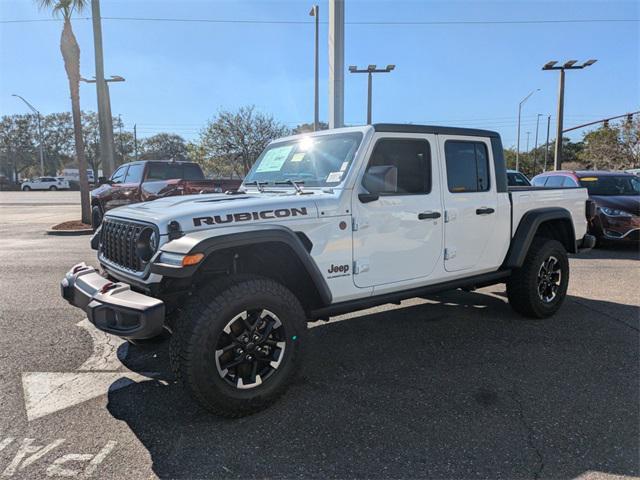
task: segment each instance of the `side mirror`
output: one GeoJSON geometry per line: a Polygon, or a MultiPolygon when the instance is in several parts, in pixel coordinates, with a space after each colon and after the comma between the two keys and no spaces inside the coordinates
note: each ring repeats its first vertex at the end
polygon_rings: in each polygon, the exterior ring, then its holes
{"type": "Polygon", "coordinates": [[[393,166],[385,165],[383,166],[374,166],[369,168],[364,175],[362,185],[369,193],[358,194],[359,200],[363,203],[368,203],[377,200],[381,194],[397,192],[397,167],[393,166]]]}
{"type": "Polygon", "coordinates": [[[98,183],[99,185],[110,184],[110,182],[106,177],[102,176],[101,175],[98,179],[98,183]]]}

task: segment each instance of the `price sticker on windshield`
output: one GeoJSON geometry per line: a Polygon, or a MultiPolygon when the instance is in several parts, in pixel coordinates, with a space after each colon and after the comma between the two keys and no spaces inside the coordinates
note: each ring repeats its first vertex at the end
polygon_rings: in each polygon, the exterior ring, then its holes
{"type": "Polygon", "coordinates": [[[293,144],[288,146],[278,147],[267,150],[256,170],[256,173],[273,172],[280,171],[283,165],[293,148],[293,144]]]}

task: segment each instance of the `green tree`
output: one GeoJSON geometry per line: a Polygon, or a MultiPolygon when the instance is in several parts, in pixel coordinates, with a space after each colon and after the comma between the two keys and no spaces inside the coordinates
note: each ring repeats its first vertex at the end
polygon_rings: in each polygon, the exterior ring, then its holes
{"type": "Polygon", "coordinates": [[[188,156],[188,151],[185,139],[179,135],[170,133],[159,133],[143,140],[141,145],[143,153],[140,157],[142,159],[162,159],[185,160],[188,156]]]}
{"type": "Polygon", "coordinates": [[[81,218],[83,223],[89,224],[91,220],[91,215],[89,195],[89,188],[87,174],[87,165],[85,157],[82,129],[79,91],[80,71],[80,49],[72,29],[71,18],[73,12],[81,13],[87,4],[87,0],[36,0],[41,9],[50,9],[54,15],[61,15],[64,20],[60,43],[60,47],[69,83],[74,131],[75,151],[78,163],[81,200],[81,218]]]}
{"type": "MultiPolygon", "coordinates": [[[[310,133],[314,131],[314,123],[304,123],[295,127],[292,132],[294,134],[310,133]]],[[[319,130],[325,130],[329,129],[328,123],[323,122],[319,122],[319,130]]]]}
{"type": "Polygon", "coordinates": [[[0,170],[7,178],[17,179],[19,175],[23,177],[30,176],[35,170],[39,161],[37,153],[37,142],[34,135],[36,131],[35,117],[32,115],[12,115],[10,116],[3,116],[0,120],[0,170]]]}
{"type": "Polygon", "coordinates": [[[597,169],[620,170],[631,168],[637,168],[640,163],[640,119],[637,118],[633,121],[627,121],[620,124],[606,125],[584,134],[584,143],[585,147],[580,154],[580,159],[588,168],[597,169]]]}
{"type": "Polygon", "coordinates": [[[243,106],[237,112],[223,111],[218,113],[217,117],[210,121],[200,133],[200,143],[204,151],[204,157],[212,170],[219,169],[223,166],[228,170],[240,176],[246,175],[257,158],[271,140],[289,134],[290,130],[285,126],[277,121],[270,115],[257,112],[254,106],[243,106]]]}

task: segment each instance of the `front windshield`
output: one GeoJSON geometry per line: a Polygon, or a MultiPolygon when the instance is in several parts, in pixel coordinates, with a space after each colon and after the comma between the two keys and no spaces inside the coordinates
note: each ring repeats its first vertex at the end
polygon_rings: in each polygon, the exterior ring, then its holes
{"type": "Polygon", "coordinates": [[[272,185],[283,185],[291,181],[301,184],[305,187],[327,187],[336,186],[341,183],[349,168],[362,139],[362,133],[358,132],[304,137],[290,141],[271,144],[262,153],[245,179],[245,186],[258,181],[261,186],[272,185]]]}
{"type": "Polygon", "coordinates": [[[580,184],[587,189],[590,195],[611,196],[635,196],[640,195],[640,179],[635,176],[616,176],[584,177],[580,178],[580,184]]]}

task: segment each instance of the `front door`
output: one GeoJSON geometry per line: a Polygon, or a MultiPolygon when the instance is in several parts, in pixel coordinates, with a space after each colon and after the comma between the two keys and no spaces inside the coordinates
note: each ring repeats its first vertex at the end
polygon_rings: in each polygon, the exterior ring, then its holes
{"type": "Polygon", "coordinates": [[[428,277],[441,260],[443,230],[443,224],[438,162],[432,159],[432,152],[436,151],[437,143],[434,135],[379,134],[375,136],[368,156],[369,160],[363,179],[365,186],[368,173],[385,172],[385,181],[377,199],[361,197],[357,194],[366,190],[362,185],[356,185],[353,201],[354,229],[353,235],[354,269],[354,281],[357,287],[368,287],[408,281],[428,277]]]}
{"type": "Polygon", "coordinates": [[[443,194],[445,210],[445,270],[453,272],[472,268],[478,264],[497,225],[497,196],[494,167],[490,156],[492,151],[490,140],[476,137],[448,136],[440,135],[439,139],[440,157],[444,166],[443,194]]]}

